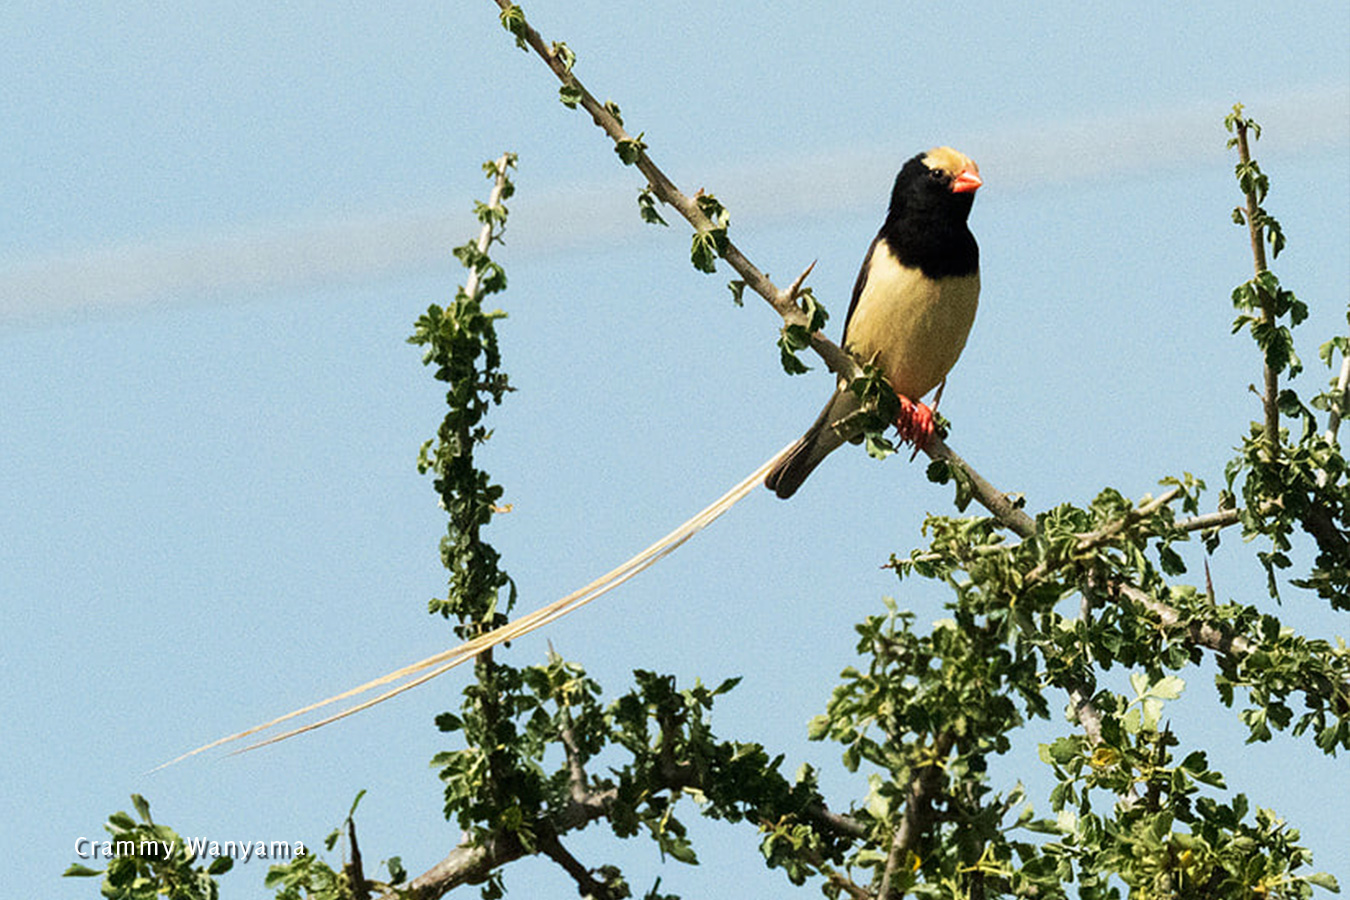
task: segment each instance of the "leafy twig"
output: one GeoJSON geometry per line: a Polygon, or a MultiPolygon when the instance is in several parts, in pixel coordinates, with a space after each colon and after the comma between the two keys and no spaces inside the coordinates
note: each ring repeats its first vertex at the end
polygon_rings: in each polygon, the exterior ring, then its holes
{"type": "MultiPolygon", "coordinates": [[[[1268,269],[1265,247],[1265,227],[1268,219],[1260,205],[1266,184],[1265,177],[1252,160],[1249,147],[1248,134],[1252,127],[1250,120],[1243,116],[1240,104],[1229,119],[1236,133],[1234,140],[1239,154],[1238,172],[1246,203],[1245,218],[1249,233],[1255,271],[1258,280],[1268,269]]],[[[1264,427],[1267,452],[1272,461],[1279,453],[1278,369],[1267,359],[1264,365],[1264,390],[1262,396],[1265,422],[1264,427]]],[[[1267,292],[1261,292],[1261,323],[1267,328],[1273,326],[1275,317],[1273,297],[1267,292]]],[[[1280,244],[1276,243],[1275,248],[1277,254],[1280,244]]],[[[1259,138],[1259,126],[1255,133],[1259,138]]]]}

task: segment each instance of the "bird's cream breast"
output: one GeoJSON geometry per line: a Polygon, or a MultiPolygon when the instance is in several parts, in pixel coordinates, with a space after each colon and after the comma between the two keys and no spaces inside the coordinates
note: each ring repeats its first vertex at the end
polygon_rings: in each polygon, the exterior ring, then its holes
{"type": "Polygon", "coordinates": [[[976,313],[980,283],[978,273],[939,279],[926,278],[919,270],[901,265],[880,241],[870,261],[867,279],[847,327],[844,344],[862,361],[874,360],[897,393],[917,401],[943,381],[963,350],[976,313]]]}

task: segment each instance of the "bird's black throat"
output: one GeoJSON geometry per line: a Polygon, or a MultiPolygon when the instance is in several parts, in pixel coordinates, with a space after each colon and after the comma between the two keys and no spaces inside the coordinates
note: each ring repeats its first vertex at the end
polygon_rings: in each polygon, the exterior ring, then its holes
{"type": "Polygon", "coordinates": [[[953,173],[928,168],[922,153],[907,162],[897,174],[887,215],[879,234],[900,263],[918,269],[931,278],[971,275],[978,271],[978,246],[966,223],[974,201],[974,192],[952,193],[953,173]]]}

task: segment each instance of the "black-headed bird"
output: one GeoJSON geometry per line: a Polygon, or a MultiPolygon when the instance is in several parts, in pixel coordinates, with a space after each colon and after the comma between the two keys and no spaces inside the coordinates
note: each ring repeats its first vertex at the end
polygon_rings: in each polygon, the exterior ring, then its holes
{"type": "MultiPolygon", "coordinates": [[[[967,225],[976,190],[983,184],[975,162],[951,147],[938,147],[907,160],[895,179],[887,216],[868,250],[855,283],[843,333],[843,346],[858,360],[876,365],[901,401],[901,413],[897,423],[902,437],[920,447],[932,434],[932,411],[918,401],[936,387],[940,389],[963,349],[975,316],[980,288],[977,243],[967,225]]],[[[856,435],[848,432],[846,420],[861,407],[859,398],[842,381],[816,421],[764,481],[780,498],[789,498],[828,454],[856,435]]]]}

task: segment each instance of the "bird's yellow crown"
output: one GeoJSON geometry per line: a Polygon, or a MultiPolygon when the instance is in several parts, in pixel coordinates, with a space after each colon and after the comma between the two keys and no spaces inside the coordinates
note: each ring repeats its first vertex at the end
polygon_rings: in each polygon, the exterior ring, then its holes
{"type": "Polygon", "coordinates": [[[931,169],[940,170],[955,176],[964,171],[972,171],[978,174],[978,166],[966,155],[948,146],[940,146],[927,151],[923,161],[931,169]]]}

